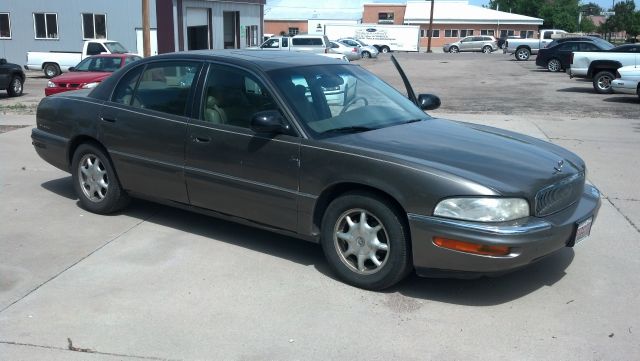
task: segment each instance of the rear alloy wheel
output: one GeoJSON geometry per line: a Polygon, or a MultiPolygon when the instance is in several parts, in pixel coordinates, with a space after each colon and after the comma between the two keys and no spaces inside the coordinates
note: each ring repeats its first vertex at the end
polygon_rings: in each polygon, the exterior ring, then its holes
{"type": "Polygon", "coordinates": [[[74,153],[72,164],[72,174],[74,187],[79,198],[81,206],[91,212],[101,214],[108,214],[123,208],[129,200],[128,196],[122,189],[109,159],[106,155],[98,146],[91,144],[81,144],[74,153]]]}
{"type": "Polygon", "coordinates": [[[21,77],[19,76],[14,76],[11,81],[9,86],[7,89],[7,93],[11,96],[13,97],[22,95],[23,91],[23,81],[21,77]]]}
{"type": "Polygon", "coordinates": [[[59,67],[55,64],[49,63],[44,66],[43,71],[45,75],[45,77],[50,79],[60,74],[61,73],[59,67]]]}
{"type": "Polygon", "coordinates": [[[593,79],[593,85],[594,89],[597,93],[604,94],[610,94],[614,92],[611,86],[611,83],[615,78],[614,74],[610,71],[606,70],[605,71],[601,71],[596,74],[593,79]]]}
{"type": "Polygon", "coordinates": [[[487,45],[482,48],[482,52],[486,54],[492,53],[493,50],[492,47],[487,45]]]}
{"type": "Polygon", "coordinates": [[[529,49],[527,48],[520,48],[516,50],[515,56],[518,61],[524,61],[528,60],[531,54],[529,49]]]}
{"type": "Polygon", "coordinates": [[[560,61],[558,59],[552,58],[554,59],[549,60],[547,64],[547,67],[550,72],[559,72],[562,68],[560,61]]]}
{"type": "Polygon", "coordinates": [[[361,54],[363,59],[364,58],[371,58],[371,56],[370,52],[366,51],[364,51],[361,54]]]}
{"type": "Polygon", "coordinates": [[[452,53],[459,53],[459,48],[456,46],[452,46],[449,48],[449,52],[452,53]]]}
{"type": "Polygon", "coordinates": [[[329,264],[335,273],[345,282],[357,287],[373,290],[379,290],[392,286],[404,278],[411,269],[408,230],[399,213],[389,207],[385,201],[372,194],[361,192],[346,194],[334,200],[328,207],[323,218],[321,229],[321,244],[329,264]]]}

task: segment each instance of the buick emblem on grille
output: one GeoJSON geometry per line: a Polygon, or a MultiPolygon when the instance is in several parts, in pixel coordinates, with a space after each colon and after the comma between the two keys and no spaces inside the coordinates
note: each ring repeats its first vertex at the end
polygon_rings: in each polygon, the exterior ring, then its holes
{"type": "Polygon", "coordinates": [[[554,166],[554,170],[555,170],[554,174],[556,174],[562,172],[562,169],[564,162],[563,160],[559,160],[556,166],[554,166]]]}

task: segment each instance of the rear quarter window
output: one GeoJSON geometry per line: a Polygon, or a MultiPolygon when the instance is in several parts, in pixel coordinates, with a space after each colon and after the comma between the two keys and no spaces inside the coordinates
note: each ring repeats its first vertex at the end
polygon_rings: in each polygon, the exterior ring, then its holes
{"type": "Polygon", "coordinates": [[[292,41],[292,45],[297,46],[323,46],[324,44],[321,38],[293,38],[292,41]]]}

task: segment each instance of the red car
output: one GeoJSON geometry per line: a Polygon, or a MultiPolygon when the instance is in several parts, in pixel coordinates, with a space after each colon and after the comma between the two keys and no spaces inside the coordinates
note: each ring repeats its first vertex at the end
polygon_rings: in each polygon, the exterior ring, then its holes
{"type": "Polygon", "coordinates": [[[45,95],[47,96],[67,91],[92,88],[111,75],[115,71],[134,61],[141,59],[140,56],[132,54],[102,54],[85,58],[77,66],[70,68],[70,72],[58,76],[53,78],[49,81],[45,90],[45,95]]]}

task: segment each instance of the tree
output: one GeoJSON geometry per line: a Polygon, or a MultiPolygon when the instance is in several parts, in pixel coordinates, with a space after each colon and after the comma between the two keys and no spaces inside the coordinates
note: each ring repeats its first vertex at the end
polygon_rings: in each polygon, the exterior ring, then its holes
{"type": "Polygon", "coordinates": [[[586,16],[583,16],[580,23],[579,28],[578,30],[584,33],[593,33],[595,32],[597,28],[596,26],[590,18],[586,16]]]}
{"type": "Polygon", "coordinates": [[[559,28],[572,32],[577,30],[578,22],[578,16],[580,8],[579,4],[579,0],[491,0],[489,4],[490,8],[495,9],[499,6],[502,11],[510,11],[518,14],[540,18],[544,19],[544,27],[549,28],[559,28]]]}
{"type": "Polygon", "coordinates": [[[613,10],[616,13],[607,19],[605,28],[610,31],[617,32],[625,31],[629,35],[633,37],[637,36],[640,32],[640,12],[635,10],[635,2],[632,0],[627,0],[616,3],[613,10]]]}
{"type": "Polygon", "coordinates": [[[580,6],[580,11],[582,12],[583,16],[587,16],[600,15],[600,13],[604,11],[603,10],[599,5],[593,2],[589,2],[589,3],[581,5],[580,6]]]}

